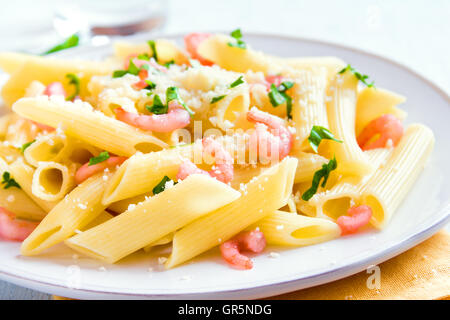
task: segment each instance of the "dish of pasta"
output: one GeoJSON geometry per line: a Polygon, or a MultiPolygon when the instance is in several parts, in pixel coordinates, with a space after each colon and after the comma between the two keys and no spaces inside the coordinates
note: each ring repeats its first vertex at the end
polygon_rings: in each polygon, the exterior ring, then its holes
{"type": "Polygon", "coordinates": [[[251,39],[237,29],[228,34],[191,33],[183,36],[183,42],[160,38],[141,41],[116,41],[112,53],[95,60],[72,54],[67,57],[46,57],[12,53],[0,53],[0,68],[9,75],[1,91],[5,112],[0,119],[0,174],[2,178],[0,192],[0,251],[11,242],[22,267],[47,259],[66,259],[62,266],[77,265],[76,261],[88,261],[103,270],[135,268],[143,263],[154,265],[161,277],[193,268],[198,264],[214,265],[214,270],[244,279],[266,263],[260,257],[269,257],[271,269],[283,269],[282,259],[274,259],[286,253],[298,264],[304,250],[316,250],[329,243],[342,243],[365,238],[367,248],[372,246],[367,237],[377,237],[385,232],[415,185],[434,152],[434,127],[421,123],[420,117],[407,122],[407,97],[388,88],[374,76],[365,74],[365,65],[330,56],[284,58],[253,49],[251,39]]]}

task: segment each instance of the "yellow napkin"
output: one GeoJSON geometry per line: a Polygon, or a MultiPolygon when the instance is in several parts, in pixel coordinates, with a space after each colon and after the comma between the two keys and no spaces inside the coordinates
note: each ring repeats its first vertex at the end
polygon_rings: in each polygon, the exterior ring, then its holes
{"type": "MultiPolygon", "coordinates": [[[[429,239],[409,250],[379,265],[381,278],[379,289],[369,289],[367,285],[367,278],[375,274],[364,271],[349,277],[319,286],[301,290],[269,298],[270,299],[299,300],[316,300],[320,299],[335,300],[354,299],[358,300],[371,299],[448,299],[450,295],[450,235],[445,231],[441,231],[429,239]]],[[[373,282],[369,281],[372,287],[373,282]]]]}
{"type": "MultiPolygon", "coordinates": [[[[409,250],[379,265],[381,278],[379,289],[368,289],[367,280],[373,273],[362,272],[341,280],[311,288],[269,298],[270,299],[305,300],[325,299],[330,300],[343,299],[448,299],[450,295],[450,236],[446,231],[441,231],[429,239],[409,250]]],[[[70,299],[53,295],[54,300],[70,300],[70,299]]]]}

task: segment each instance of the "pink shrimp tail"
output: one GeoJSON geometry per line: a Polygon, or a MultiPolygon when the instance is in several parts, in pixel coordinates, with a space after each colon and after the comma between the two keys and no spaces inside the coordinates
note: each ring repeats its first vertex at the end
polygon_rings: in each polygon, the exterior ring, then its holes
{"type": "Polygon", "coordinates": [[[354,206],[348,209],[346,216],[340,216],[336,221],[339,226],[341,230],[341,235],[346,235],[355,233],[362,227],[368,224],[372,216],[372,210],[369,206],[365,205],[361,205],[359,206],[354,206]]]}
{"type": "Polygon", "coordinates": [[[214,63],[202,57],[198,52],[198,48],[201,43],[205,40],[211,36],[211,34],[207,33],[190,33],[184,37],[184,40],[186,49],[191,56],[193,58],[197,60],[203,65],[210,66],[214,63]]]}
{"type": "Polygon", "coordinates": [[[186,127],[190,122],[190,115],[183,107],[174,101],[171,101],[169,107],[168,113],[164,114],[140,115],[126,111],[121,108],[115,108],[116,118],[119,120],[146,131],[163,132],[171,132],[177,129],[186,127]]]}
{"type": "Polygon", "coordinates": [[[393,146],[397,145],[403,135],[404,130],[401,121],[394,116],[390,114],[385,114],[371,121],[363,130],[358,136],[357,141],[362,150],[369,150],[379,148],[385,148],[391,139],[393,146]],[[380,137],[376,138],[377,134],[380,137]]]}
{"type": "Polygon", "coordinates": [[[63,86],[61,82],[53,82],[46,86],[46,87],[43,93],[43,94],[48,96],[61,95],[65,97],[67,95],[63,86]]]}
{"type": "Polygon", "coordinates": [[[218,180],[225,183],[232,181],[234,174],[234,170],[233,159],[230,154],[226,151],[220,143],[211,138],[204,138],[202,142],[203,146],[203,152],[208,153],[215,158],[215,164],[210,171],[206,171],[199,168],[193,163],[188,160],[184,162],[180,165],[179,170],[177,174],[177,179],[182,180],[192,174],[205,174],[217,179],[218,180]]]}
{"type": "Polygon", "coordinates": [[[269,75],[265,77],[265,83],[267,90],[270,90],[271,84],[273,84],[277,87],[284,81],[284,77],[280,75],[269,75]]]}
{"type": "Polygon", "coordinates": [[[257,146],[259,157],[268,157],[272,159],[276,159],[281,160],[287,156],[292,148],[293,140],[293,135],[285,125],[283,120],[266,112],[261,111],[256,108],[252,108],[247,114],[248,121],[256,123],[254,132],[250,138],[250,146],[257,146]],[[266,129],[270,128],[270,132],[266,129]],[[278,153],[277,155],[272,152],[278,153]]]}
{"type": "Polygon", "coordinates": [[[113,156],[102,162],[93,165],[89,165],[89,162],[80,167],[75,174],[75,183],[79,184],[99,172],[103,171],[107,168],[112,168],[123,163],[123,162],[129,158],[126,157],[113,156]]]}
{"type": "Polygon", "coordinates": [[[179,168],[179,170],[176,177],[178,181],[186,179],[189,175],[194,174],[204,174],[209,176],[208,172],[197,167],[195,164],[188,160],[187,160],[181,164],[179,168]]]}
{"type": "Polygon", "coordinates": [[[263,233],[257,230],[254,230],[241,233],[233,238],[221,244],[220,248],[223,259],[233,267],[238,269],[245,270],[251,269],[253,267],[253,263],[251,259],[240,252],[243,251],[249,251],[255,253],[259,253],[263,251],[266,245],[266,240],[263,233]]]}
{"type": "Polygon", "coordinates": [[[213,167],[208,173],[209,173],[211,177],[214,177],[218,180],[227,183],[233,180],[234,174],[234,170],[233,159],[229,153],[224,149],[223,145],[211,138],[205,138],[202,142],[204,151],[212,155],[215,159],[216,164],[213,167]]]}
{"type": "Polygon", "coordinates": [[[26,239],[33,231],[39,223],[35,222],[28,221],[22,220],[16,220],[15,214],[0,206],[0,237],[7,240],[18,241],[22,241],[26,239]]]}

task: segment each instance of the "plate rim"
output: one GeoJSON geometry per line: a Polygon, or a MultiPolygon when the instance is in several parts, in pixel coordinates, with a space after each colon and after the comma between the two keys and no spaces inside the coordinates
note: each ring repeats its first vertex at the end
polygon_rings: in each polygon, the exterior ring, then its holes
{"type": "MultiPolygon", "coordinates": [[[[358,261],[322,272],[300,278],[281,281],[274,283],[236,289],[209,290],[195,291],[180,293],[135,293],[97,290],[93,289],[74,289],[63,285],[35,279],[0,270],[0,279],[14,283],[24,287],[53,289],[59,293],[64,292],[68,297],[86,298],[100,296],[105,296],[111,298],[132,298],[167,299],[206,299],[219,298],[223,299],[241,297],[246,299],[267,297],[328,283],[353,275],[365,269],[368,265],[379,264],[396,256],[431,237],[450,221],[450,200],[446,201],[436,211],[437,219],[430,218],[428,224],[414,233],[401,239],[390,246],[376,253],[358,261]],[[268,294],[263,292],[270,288],[272,293],[268,294]],[[211,293],[217,297],[210,297],[211,293]]],[[[328,41],[309,38],[272,33],[246,32],[247,36],[265,38],[277,38],[282,40],[306,42],[322,45],[335,47],[378,59],[398,67],[409,73],[427,84],[445,100],[450,104],[450,95],[441,87],[434,82],[408,66],[393,59],[358,48],[328,41]]],[[[54,57],[67,57],[86,50],[96,50],[110,47],[114,41],[123,40],[136,41],[149,34],[144,33],[125,37],[113,38],[106,44],[100,46],[86,45],[55,53],[50,56],[54,57]]],[[[150,35],[153,37],[180,38],[186,33],[169,33],[159,32],[150,35]]],[[[224,31],[210,31],[215,33],[224,31]]]]}

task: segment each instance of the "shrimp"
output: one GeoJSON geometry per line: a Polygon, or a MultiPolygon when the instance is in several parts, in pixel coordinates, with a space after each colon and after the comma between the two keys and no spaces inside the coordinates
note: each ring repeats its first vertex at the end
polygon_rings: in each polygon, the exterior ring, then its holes
{"type": "Polygon", "coordinates": [[[174,100],[169,102],[168,114],[139,115],[134,113],[128,112],[121,108],[116,108],[115,111],[117,119],[128,124],[147,131],[162,132],[171,132],[177,129],[186,127],[190,122],[190,115],[181,105],[174,100]]]}
{"type": "Polygon", "coordinates": [[[250,269],[253,267],[253,263],[251,259],[245,255],[241,254],[241,251],[250,251],[255,253],[259,253],[263,251],[266,245],[266,240],[263,233],[258,230],[244,232],[239,234],[233,238],[221,244],[220,248],[223,259],[232,266],[238,269],[250,269]]]}
{"type": "Polygon", "coordinates": [[[75,174],[75,181],[78,185],[95,174],[104,170],[107,168],[111,168],[121,164],[128,158],[126,157],[113,156],[102,162],[93,165],[89,165],[89,162],[80,167],[75,174]]]}
{"type": "MultiPolygon", "coordinates": [[[[46,86],[46,87],[43,93],[45,95],[49,96],[61,95],[65,97],[67,96],[67,94],[61,82],[53,82],[46,86]]],[[[30,120],[33,124],[37,126],[39,129],[50,132],[56,129],[53,128],[53,127],[30,120]]]]}
{"type": "Polygon", "coordinates": [[[177,180],[183,180],[187,177],[192,174],[203,174],[208,175],[216,179],[225,183],[232,181],[234,174],[233,158],[231,156],[223,147],[220,143],[216,141],[211,138],[204,138],[202,142],[204,150],[214,156],[216,163],[210,171],[203,170],[199,168],[193,163],[189,160],[182,163],[177,174],[177,180]]]}
{"type": "Polygon", "coordinates": [[[265,84],[267,88],[267,90],[271,90],[270,89],[271,84],[273,84],[277,87],[284,81],[284,77],[283,77],[280,75],[269,75],[265,77],[265,84]]]}
{"type": "Polygon", "coordinates": [[[365,205],[358,206],[353,206],[348,209],[346,216],[340,216],[336,221],[339,226],[341,230],[342,235],[352,234],[357,232],[359,228],[360,228],[368,224],[372,216],[372,210],[369,206],[365,205]]]}
{"type": "Polygon", "coordinates": [[[0,237],[8,240],[17,241],[22,241],[26,239],[28,235],[32,233],[39,223],[38,222],[34,222],[16,219],[15,214],[0,206],[0,237]]]}
{"type": "Polygon", "coordinates": [[[278,159],[281,160],[287,156],[292,148],[293,140],[293,135],[285,125],[283,120],[266,112],[261,111],[254,107],[247,113],[247,120],[251,122],[255,123],[255,130],[250,137],[250,145],[256,145],[258,149],[258,154],[262,157],[268,156],[270,158],[277,158],[276,155],[272,155],[272,151],[276,151],[278,153],[278,159]],[[271,128],[271,133],[266,129],[271,128]]]}
{"type": "Polygon", "coordinates": [[[203,41],[211,36],[211,34],[207,33],[190,33],[184,37],[184,40],[186,49],[191,56],[193,58],[199,61],[202,65],[209,66],[213,65],[214,63],[206,59],[199,55],[198,51],[198,47],[203,41]]]}
{"type": "Polygon", "coordinates": [[[61,95],[65,97],[67,96],[67,95],[63,86],[61,82],[53,82],[46,86],[46,87],[43,93],[43,94],[48,96],[61,95]]]}
{"type": "Polygon", "coordinates": [[[388,141],[391,140],[392,144],[396,146],[400,140],[403,134],[403,126],[400,120],[394,116],[390,114],[385,114],[376,119],[372,120],[363,130],[358,136],[357,141],[362,150],[367,150],[379,148],[384,148],[388,145],[388,141]]]}

